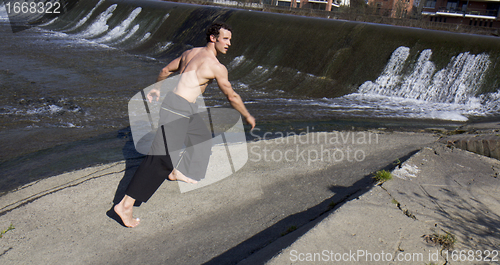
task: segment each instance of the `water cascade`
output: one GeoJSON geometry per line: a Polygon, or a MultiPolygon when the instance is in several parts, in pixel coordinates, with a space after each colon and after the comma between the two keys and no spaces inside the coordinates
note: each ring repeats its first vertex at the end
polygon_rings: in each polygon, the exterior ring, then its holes
{"type": "Polygon", "coordinates": [[[368,81],[361,85],[358,91],[360,93],[372,93],[382,95],[416,99],[427,101],[449,103],[465,103],[477,94],[485,75],[491,63],[487,54],[483,54],[473,55],[468,52],[460,54],[452,58],[449,64],[438,72],[435,65],[430,59],[432,55],[432,51],[429,48],[421,52],[416,63],[412,65],[412,70],[405,74],[403,70],[408,57],[410,49],[407,47],[399,47],[392,55],[387,65],[380,76],[374,82],[368,81]]]}

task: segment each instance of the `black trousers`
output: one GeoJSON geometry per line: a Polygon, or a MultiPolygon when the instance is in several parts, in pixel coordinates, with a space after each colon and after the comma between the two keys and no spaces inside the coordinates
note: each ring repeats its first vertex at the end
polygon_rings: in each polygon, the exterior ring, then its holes
{"type": "Polygon", "coordinates": [[[202,113],[198,113],[198,107],[195,103],[191,103],[174,93],[170,92],[163,101],[160,113],[159,128],[155,136],[150,152],[144,159],[135,173],[127,189],[126,194],[138,201],[145,202],[150,198],[172,171],[175,168],[181,172],[186,176],[199,181],[204,178],[210,157],[212,144],[212,137],[211,133],[202,117],[202,113]]]}

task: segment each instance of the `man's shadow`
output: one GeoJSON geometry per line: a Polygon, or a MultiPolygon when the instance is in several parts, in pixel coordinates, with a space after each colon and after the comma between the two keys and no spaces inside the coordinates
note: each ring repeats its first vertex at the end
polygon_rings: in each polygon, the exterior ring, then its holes
{"type": "MultiPolygon", "coordinates": [[[[114,210],[114,206],[122,200],[125,195],[126,190],[132,178],[140,164],[145,156],[142,154],[136,151],[134,144],[130,127],[126,127],[126,128],[119,130],[117,136],[119,138],[126,139],[125,143],[122,149],[122,153],[125,160],[125,169],[123,177],[120,181],[115,192],[113,201],[113,205],[110,210],[106,211],[106,215],[116,221],[120,224],[125,227],[121,219],[114,210]]],[[[136,201],[134,206],[140,206],[142,202],[136,201]]]]}

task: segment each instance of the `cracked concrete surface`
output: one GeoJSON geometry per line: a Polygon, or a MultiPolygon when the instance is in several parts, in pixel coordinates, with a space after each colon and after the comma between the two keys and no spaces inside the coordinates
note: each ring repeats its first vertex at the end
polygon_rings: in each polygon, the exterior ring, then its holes
{"type": "MultiPolygon", "coordinates": [[[[8,264],[46,264],[61,263],[84,264],[106,263],[193,264],[323,264],[325,259],[356,258],[359,264],[432,264],[483,264],[479,262],[454,261],[451,253],[445,254],[440,247],[425,241],[425,235],[451,233],[457,238],[454,251],[485,251],[499,248],[500,206],[499,183],[500,161],[436,143],[435,135],[412,133],[379,133],[380,141],[375,145],[357,146],[366,151],[367,159],[358,163],[329,163],[320,161],[311,166],[305,161],[251,161],[237,174],[214,185],[180,194],[177,186],[169,182],[162,186],[149,202],[137,208],[135,213],[142,218],[141,226],[133,229],[123,228],[104,214],[112,207],[113,198],[120,197],[121,187],[139,162],[120,162],[68,173],[26,185],[0,198],[0,223],[4,229],[12,223],[17,229],[7,232],[0,242],[0,262],[8,264]],[[373,186],[369,173],[381,169],[408,154],[414,154],[393,171],[395,177],[379,186],[373,186]],[[281,236],[291,226],[296,226],[297,230],[281,236]],[[336,203],[335,208],[325,214],[331,203],[336,203]]],[[[249,145],[285,151],[296,146],[292,144],[259,141],[249,145]]],[[[300,147],[312,151],[312,145],[300,147]]]]}
{"type": "Polygon", "coordinates": [[[335,258],[337,253],[343,254],[353,252],[363,254],[354,256],[358,264],[487,264],[498,263],[500,258],[491,252],[489,256],[490,261],[484,261],[488,251],[498,251],[500,247],[500,180],[497,176],[500,168],[500,161],[455,148],[449,148],[442,144],[435,143],[414,155],[393,172],[395,177],[380,186],[376,186],[367,193],[353,197],[343,205],[335,210],[325,219],[265,264],[322,264],[335,258]],[[442,250],[441,246],[425,242],[425,235],[450,233],[457,238],[453,250],[442,250]],[[383,261],[383,254],[393,259],[383,261]],[[468,254],[460,256],[461,251],[468,254]]]}
{"type": "Polygon", "coordinates": [[[0,241],[0,263],[11,264],[103,264],[134,263],[157,264],[235,264],[250,256],[270,243],[285,238],[295,237],[296,232],[310,226],[312,220],[319,220],[325,216],[331,203],[338,203],[360,190],[366,191],[372,184],[369,174],[435,141],[437,137],[433,134],[376,132],[379,139],[371,144],[362,144],[358,142],[313,144],[307,141],[289,141],[269,140],[250,143],[249,160],[245,166],[234,175],[212,185],[181,194],[176,183],[166,181],[148,202],[135,209],[135,215],[141,218],[141,224],[133,229],[124,228],[105,214],[117,198],[121,199],[127,180],[136,168],[138,160],[115,163],[68,173],[27,185],[0,198],[0,206],[3,212],[0,216],[0,228],[6,228],[12,223],[16,230],[9,231],[0,241]],[[264,148],[270,150],[267,154],[298,150],[306,155],[310,149],[321,151],[321,147],[342,150],[362,150],[367,155],[363,161],[346,161],[340,162],[295,160],[291,161],[264,159],[264,148]],[[282,237],[282,232],[295,225],[297,230],[282,237]],[[262,160],[257,159],[259,149],[262,160]]]}

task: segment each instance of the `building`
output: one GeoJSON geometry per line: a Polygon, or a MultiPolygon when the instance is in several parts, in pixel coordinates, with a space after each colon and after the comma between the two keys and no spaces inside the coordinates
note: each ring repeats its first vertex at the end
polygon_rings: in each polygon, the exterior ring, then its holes
{"type": "Polygon", "coordinates": [[[349,6],[350,4],[350,0],[278,0],[277,5],[280,6],[284,6],[296,8],[306,8],[323,10],[330,11],[333,9],[331,8],[336,8],[342,6],[349,6]]]}
{"type": "Polygon", "coordinates": [[[469,25],[479,27],[500,28],[500,0],[427,0],[424,4],[422,11],[423,19],[436,22],[469,25]]]}
{"type": "Polygon", "coordinates": [[[368,0],[367,4],[375,9],[377,14],[379,15],[391,17],[396,18],[401,18],[408,17],[415,8],[418,3],[413,0],[368,0]]]}

